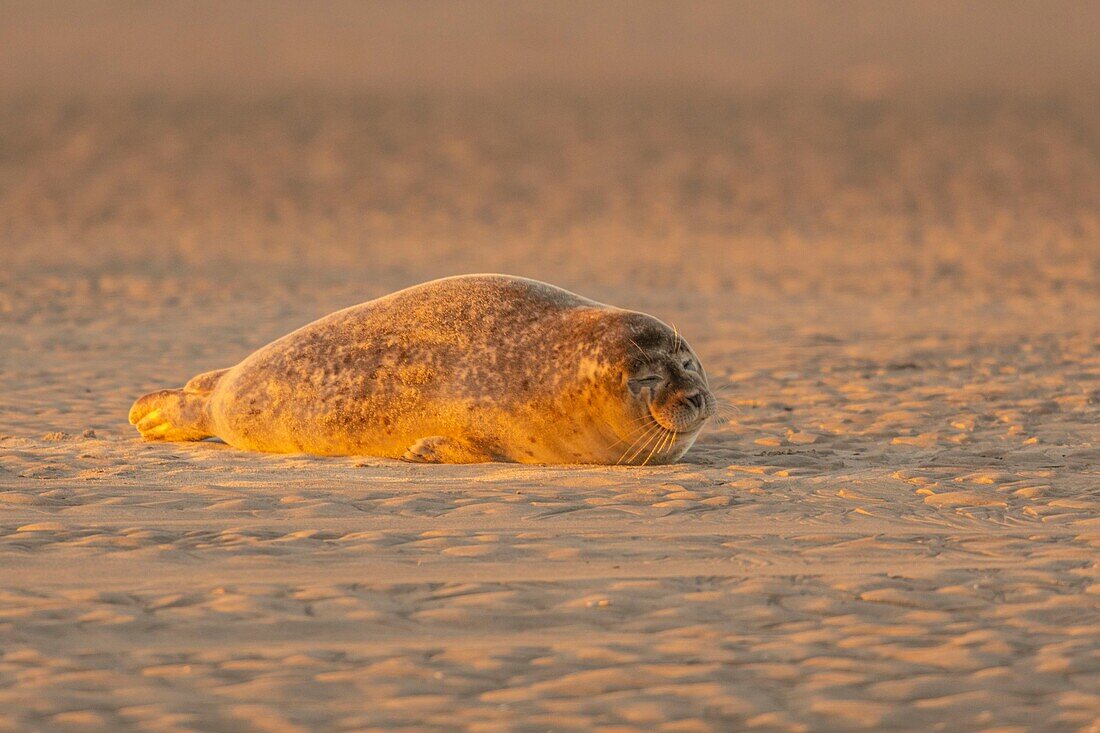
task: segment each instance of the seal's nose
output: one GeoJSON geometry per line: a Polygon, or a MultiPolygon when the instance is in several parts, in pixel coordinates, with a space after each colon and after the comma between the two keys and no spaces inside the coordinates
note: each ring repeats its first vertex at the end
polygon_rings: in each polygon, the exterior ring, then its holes
{"type": "Polygon", "coordinates": [[[701,410],[704,408],[705,402],[705,398],[701,392],[697,392],[685,397],[686,401],[693,405],[696,409],[701,410]]]}

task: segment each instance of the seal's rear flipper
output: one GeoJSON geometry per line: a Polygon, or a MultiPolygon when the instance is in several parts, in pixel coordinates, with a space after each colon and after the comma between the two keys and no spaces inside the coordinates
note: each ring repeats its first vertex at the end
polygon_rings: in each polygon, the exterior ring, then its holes
{"type": "Polygon", "coordinates": [[[207,395],[191,393],[184,390],[163,390],[146,395],[137,400],[129,412],[129,421],[136,426],[144,438],[151,440],[180,441],[197,441],[212,436],[206,426],[206,409],[207,395]]]}
{"type": "Polygon", "coordinates": [[[207,428],[207,399],[229,369],[221,369],[200,374],[189,380],[183,389],[163,390],[146,395],[136,401],[129,412],[129,422],[134,424],[145,438],[151,440],[182,441],[196,441],[215,436],[207,428]]]}

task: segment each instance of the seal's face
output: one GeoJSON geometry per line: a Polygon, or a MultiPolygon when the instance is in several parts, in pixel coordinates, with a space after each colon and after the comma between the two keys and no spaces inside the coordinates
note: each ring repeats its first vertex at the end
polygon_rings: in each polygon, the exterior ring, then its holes
{"type": "Polygon", "coordinates": [[[653,421],[665,429],[679,433],[695,433],[714,412],[715,400],[709,390],[701,364],[693,352],[684,345],[680,349],[656,355],[635,365],[633,372],[627,379],[627,387],[635,398],[642,402],[653,421]]]}
{"type": "Polygon", "coordinates": [[[705,422],[715,413],[716,401],[709,388],[705,372],[699,359],[679,335],[660,322],[650,322],[640,329],[634,329],[627,339],[629,354],[623,380],[626,402],[632,407],[626,443],[634,443],[618,462],[631,464],[644,463],[666,463],[679,459],[692,444],[705,422]]]}

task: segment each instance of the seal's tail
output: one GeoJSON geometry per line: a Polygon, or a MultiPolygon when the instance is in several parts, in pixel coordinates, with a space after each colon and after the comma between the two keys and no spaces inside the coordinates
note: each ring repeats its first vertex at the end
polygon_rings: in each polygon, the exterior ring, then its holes
{"type": "Polygon", "coordinates": [[[183,389],[162,390],[148,394],[138,399],[131,408],[129,414],[129,422],[136,426],[144,438],[151,440],[180,441],[196,441],[213,436],[208,427],[207,400],[222,375],[229,370],[224,369],[199,375],[188,382],[183,389]]]}

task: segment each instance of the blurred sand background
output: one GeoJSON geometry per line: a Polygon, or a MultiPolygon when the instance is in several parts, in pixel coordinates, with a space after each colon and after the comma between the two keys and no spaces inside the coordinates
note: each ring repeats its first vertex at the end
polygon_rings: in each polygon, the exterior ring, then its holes
{"type": "Polygon", "coordinates": [[[1100,6],[1090,2],[582,3],[3,2],[0,36],[0,730],[607,730],[1095,730],[1100,713],[1100,96],[1100,6]],[[434,277],[482,270],[528,275],[675,322],[741,412],[732,423],[708,429],[682,465],[640,468],[424,467],[379,460],[250,455],[216,444],[144,444],[125,420],[135,396],[235,362],[269,340],[328,312],[434,277]]]}

